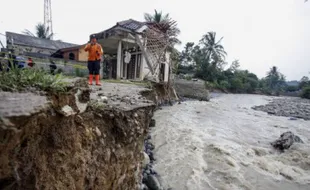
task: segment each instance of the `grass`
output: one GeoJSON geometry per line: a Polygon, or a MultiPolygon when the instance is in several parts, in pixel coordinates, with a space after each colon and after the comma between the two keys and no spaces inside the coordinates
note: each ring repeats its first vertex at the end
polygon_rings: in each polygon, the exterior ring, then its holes
{"type": "Polygon", "coordinates": [[[0,89],[6,91],[18,91],[25,90],[30,87],[37,88],[35,89],[46,91],[53,91],[62,92],[66,91],[66,89],[67,83],[63,82],[64,78],[62,74],[51,75],[45,71],[43,70],[31,68],[31,69],[25,68],[27,69],[21,69],[13,68],[8,72],[4,71],[0,73],[0,89]]]}

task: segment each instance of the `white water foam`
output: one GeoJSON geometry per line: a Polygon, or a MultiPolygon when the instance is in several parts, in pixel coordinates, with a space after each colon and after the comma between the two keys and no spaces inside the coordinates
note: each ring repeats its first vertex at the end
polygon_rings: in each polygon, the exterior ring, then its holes
{"type": "Polygon", "coordinates": [[[156,148],[155,153],[156,159],[155,168],[161,176],[163,184],[177,190],[206,190],[211,189],[244,190],[273,190],[277,189],[286,190],[310,190],[310,121],[299,120],[291,121],[286,117],[270,116],[263,112],[252,110],[252,106],[265,104],[272,98],[258,95],[222,95],[217,97],[210,102],[190,101],[160,110],[155,113],[156,127],[152,129],[152,138],[156,148]],[[295,144],[284,153],[276,152],[269,143],[278,138],[280,134],[289,130],[301,137],[305,144],[295,144]]]}

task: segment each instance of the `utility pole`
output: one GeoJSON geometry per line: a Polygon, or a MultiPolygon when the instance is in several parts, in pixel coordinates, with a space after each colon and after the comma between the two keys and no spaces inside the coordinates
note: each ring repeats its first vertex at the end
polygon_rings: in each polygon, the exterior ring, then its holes
{"type": "MultiPolygon", "coordinates": [[[[52,16],[51,0],[44,0],[44,24],[47,29],[48,27],[48,35],[53,34],[52,16]]],[[[51,40],[53,37],[54,36],[51,36],[51,40]]]]}

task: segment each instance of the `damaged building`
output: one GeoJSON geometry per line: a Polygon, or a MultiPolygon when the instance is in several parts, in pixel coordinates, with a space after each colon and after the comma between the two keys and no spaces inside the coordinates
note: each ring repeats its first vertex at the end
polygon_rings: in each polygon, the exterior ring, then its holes
{"type": "Polygon", "coordinates": [[[165,37],[158,31],[152,30],[148,24],[131,19],[119,22],[114,26],[99,33],[91,34],[96,36],[98,42],[103,48],[105,55],[109,55],[109,59],[105,61],[108,72],[108,78],[117,79],[142,80],[146,79],[158,82],[167,82],[169,78],[170,68],[170,54],[166,51],[167,47],[167,41],[165,41],[165,37]]]}

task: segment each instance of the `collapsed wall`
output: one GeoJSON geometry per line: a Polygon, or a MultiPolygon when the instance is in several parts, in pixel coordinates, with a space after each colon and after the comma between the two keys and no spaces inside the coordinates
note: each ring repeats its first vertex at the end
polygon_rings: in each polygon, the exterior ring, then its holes
{"type": "Polygon", "coordinates": [[[195,81],[186,80],[182,79],[176,79],[174,82],[174,86],[176,91],[178,95],[181,99],[186,98],[195,99],[203,101],[209,101],[210,99],[210,94],[208,90],[207,90],[205,86],[204,81],[199,80],[195,81]]]}
{"type": "Polygon", "coordinates": [[[147,100],[138,93],[152,91],[142,87],[117,84],[105,84],[101,87],[94,87],[90,90],[85,80],[72,81],[69,92],[58,94],[41,95],[37,93],[19,93],[1,92],[0,107],[0,189],[21,189],[25,190],[32,189],[93,189],[115,189],[130,190],[137,189],[138,185],[141,180],[141,175],[143,156],[143,145],[155,106],[154,102],[147,100]]]}

